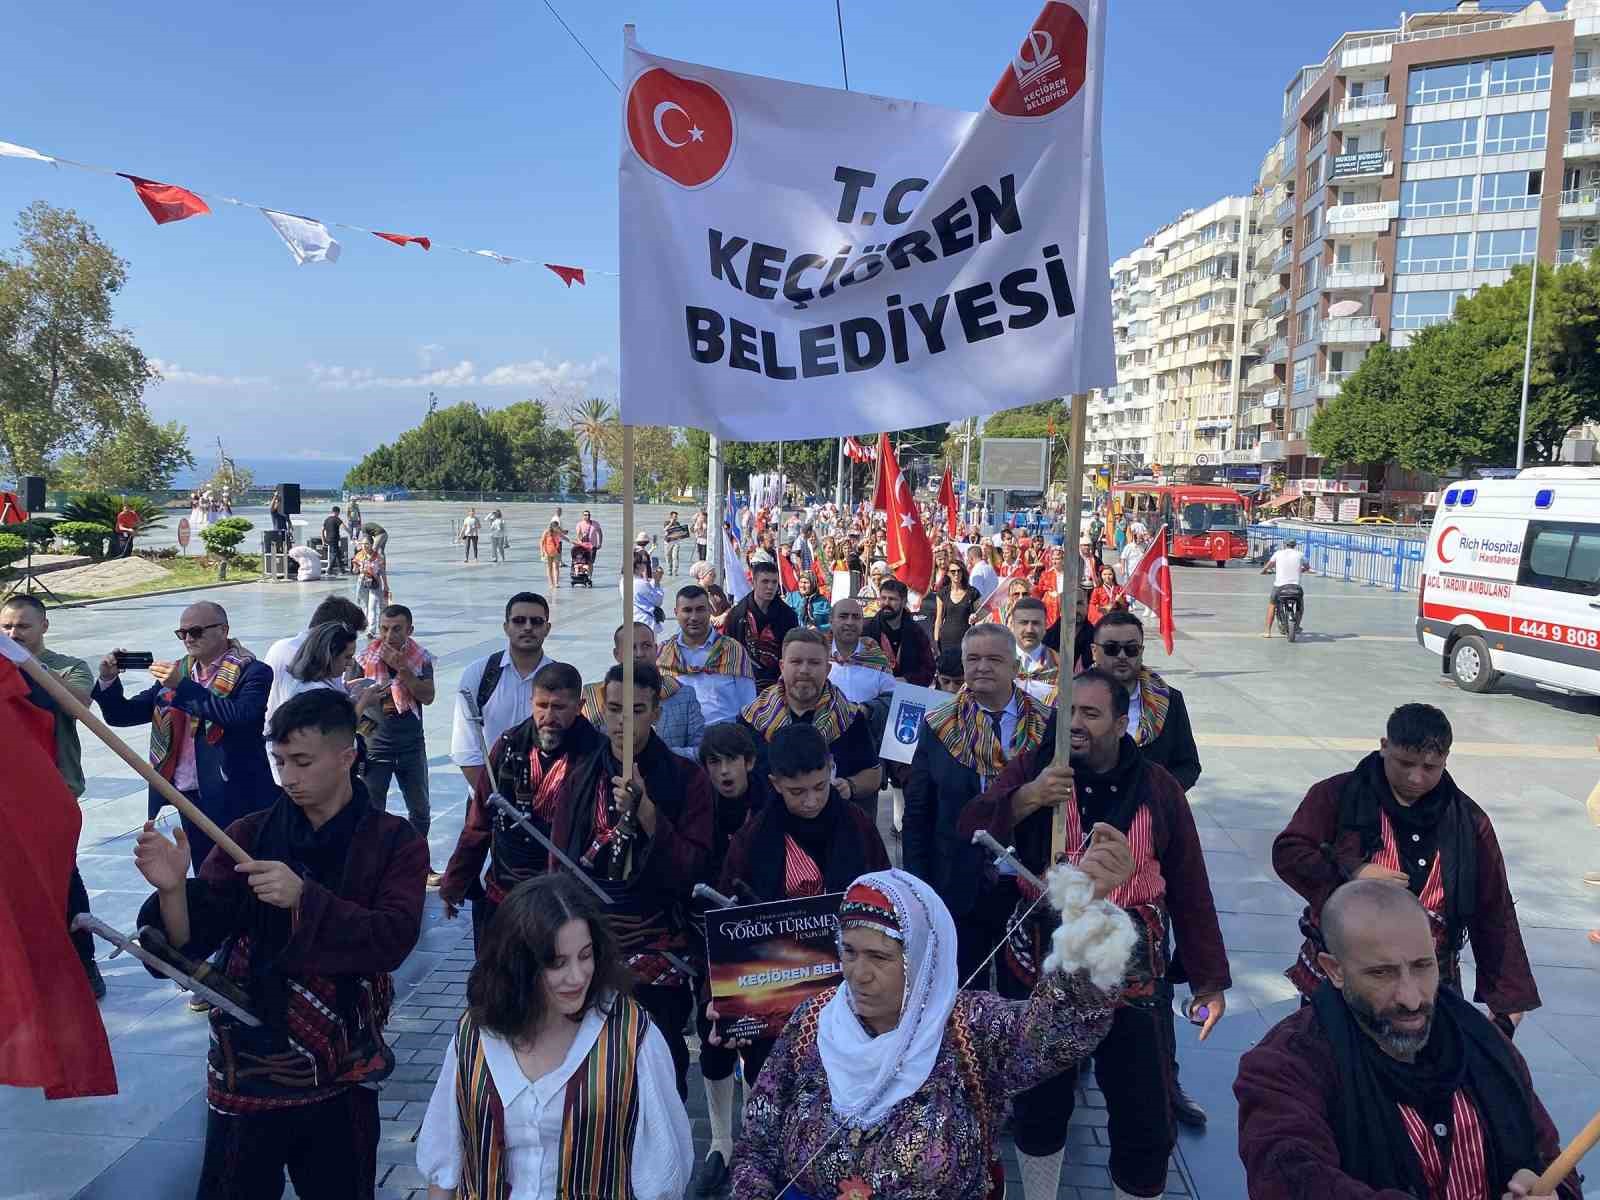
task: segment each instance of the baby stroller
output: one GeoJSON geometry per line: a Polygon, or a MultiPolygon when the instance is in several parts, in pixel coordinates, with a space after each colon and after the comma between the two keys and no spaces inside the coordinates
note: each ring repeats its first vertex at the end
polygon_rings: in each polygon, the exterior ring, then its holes
{"type": "Polygon", "coordinates": [[[593,588],[592,576],[593,572],[594,550],[588,543],[575,542],[572,547],[570,573],[570,582],[572,587],[583,586],[593,588]]]}

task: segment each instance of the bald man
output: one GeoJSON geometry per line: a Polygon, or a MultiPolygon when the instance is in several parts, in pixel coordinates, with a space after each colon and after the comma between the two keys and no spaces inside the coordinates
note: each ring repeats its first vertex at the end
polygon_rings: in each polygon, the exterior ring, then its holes
{"type": "Polygon", "coordinates": [[[896,683],[889,660],[877,642],[862,638],[865,619],[862,603],[856,598],[845,598],[832,603],[830,623],[830,657],[829,679],[851,702],[864,704],[893,692],[896,683]]]}
{"type": "Polygon", "coordinates": [[[1427,911],[1409,891],[1385,880],[1355,879],[1336,889],[1322,907],[1321,924],[1327,948],[1319,955],[1326,980],[1308,1004],[1281,1022],[1242,1058],[1234,1088],[1239,1106],[1240,1151],[1252,1200],[1398,1200],[1409,1196],[1582,1198],[1575,1172],[1553,1192],[1536,1190],[1537,1175],[1560,1153],[1557,1131],[1535,1093],[1525,1060],[1489,1018],[1449,987],[1440,988],[1440,965],[1427,911]]]}

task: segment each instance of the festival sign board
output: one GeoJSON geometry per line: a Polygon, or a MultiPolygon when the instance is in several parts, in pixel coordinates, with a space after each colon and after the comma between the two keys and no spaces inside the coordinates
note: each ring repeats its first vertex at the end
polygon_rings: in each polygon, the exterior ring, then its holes
{"type": "Polygon", "coordinates": [[[706,935],[711,994],[718,1012],[719,1035],[725,1039],[775,1038],[799,1004],[841,981],[837,938],[842,891],[816,896],[711,910],[706,913],[706,935]]]}
{"type": "Polygon", "coordinates": [[[739,440],[799,439],[920,426],[1115,383],[1100,133],[1105,0],[1047,0],[979,112],[769,79],[651,55],[626,37],[619,182],[621,377],[619,416],[625,424],[691,426],[739,440]]]}
{"type": "Polygon", "coordinates": [[[901,681],[896,684],[892,697],[880,749],[880,757],[895,762],[906,764],[911,762],[916,749],[923,717],[935,708],[953,699],[949,693],[901,681]]]}
{"type": "Polygon", "coordinates": [[[181,549],[185,550],[191,539],[191,527],[189,518],[181,517],[177,526],[177,540],[181,549]]]}

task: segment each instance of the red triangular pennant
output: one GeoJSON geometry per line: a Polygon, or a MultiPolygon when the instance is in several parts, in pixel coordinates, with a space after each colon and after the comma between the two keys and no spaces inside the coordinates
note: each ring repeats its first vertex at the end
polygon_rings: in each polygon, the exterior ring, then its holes
{"type": "Polygon", "coordinates": [[[158,225],[181,220],[194,216],[210,214],[211,210],[204,200],[196,194],[178,186],[119,173],[133,184],[139,198],[158,225]]]}
{"type": "Polygon", "coordinates": [[[545,262],[546,267],[557,275],[569,289],[574,282],[586,286],[585,273],[583,268],[559,265],[545,262]]]}
{"type": "Polygon", "coordinates": [[[402,247],[414,243],[419,245],[426,251],[431,250],[431,239],[425,236],[405,235],[385,232],[373,231],[375,236],[402,247]]]}

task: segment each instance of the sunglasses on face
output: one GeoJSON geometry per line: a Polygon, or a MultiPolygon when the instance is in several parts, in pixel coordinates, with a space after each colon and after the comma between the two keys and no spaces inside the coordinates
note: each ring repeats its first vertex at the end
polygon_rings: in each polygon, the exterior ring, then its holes
{"type": "Polygon", "coordinates": [[[547,623],[547,618],[540,616],[514,616],[509,619],[509,624],[516,627],[526,626],[535,629],[544,627],[547,623]]]}
{"type": "Polygon", "coordinates": [[[1140,656],[1142,652],[1142,644],[1134,641],[1124,642],[1109,641],[1102,643],[1095,643],[1095,648],[1102,653],[1109,657],[1116,657],[1125,656],[1131,658],[1140,656]]]}
{"type": "Polygon", "coordinates": [[[223,627],[223,623],[219,622],[176,629],[173,634],[180,640],[199,640],[207,630],[223,627]]]}

